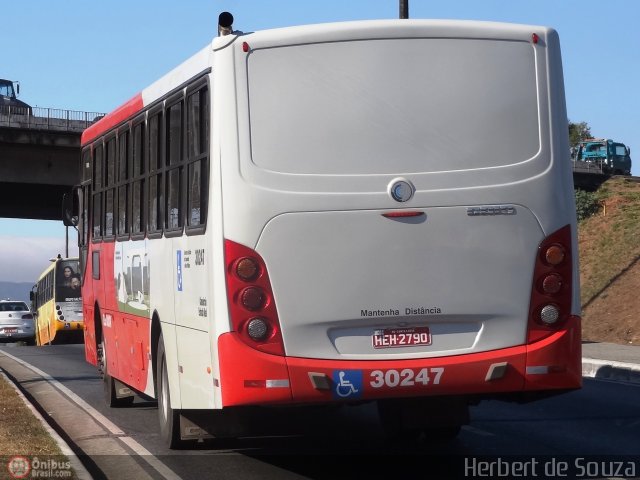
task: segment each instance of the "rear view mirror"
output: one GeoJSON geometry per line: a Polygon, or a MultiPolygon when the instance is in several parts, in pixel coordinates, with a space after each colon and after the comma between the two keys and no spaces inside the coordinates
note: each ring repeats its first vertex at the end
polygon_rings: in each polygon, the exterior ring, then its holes
{"type": "Polygon", "coordinates": [[[77,226],[78,222],[78,207],[77,202],[74,201],[76,196],[68,193],[63,195],[62,212],[62,218],[64,226],[77,226]]]}

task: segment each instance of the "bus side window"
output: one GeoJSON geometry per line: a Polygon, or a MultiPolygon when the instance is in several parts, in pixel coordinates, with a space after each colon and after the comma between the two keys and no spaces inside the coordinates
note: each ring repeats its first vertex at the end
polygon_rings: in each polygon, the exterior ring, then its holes
{"type": "Polygon", "coordinates": [[[162,170],[161,141],[161,119],[162,113],[160,112],[149,117],[148,129],[149,176],[148,179],[149,184],[148,188],[149,192],[148,203],[148,230],[152,237],[157,237],[161,235],[162,227],[162,214],[163,196],[164,190],[162,182],[163,174],[162,170]]]}
{"type": "Polygon", "coordinates": [[[104,237],[113,237],[115,234],[115,220],[114,215],[115,211],[114,207],[115,203],[115,164],[117,152],[116,145],[116,140],[114,136],[106,142],[106,147],[104,179],[106,189],[105,193],[104,220],[104,229],[103,231],[104,237]]]}
{"type": "Polygon", "coordinates": [[[144,176],[146,172],[144,158],[144,146],[145,124],[142,122],[133,126],[132,153],[132,182],[130,183],[131,189],[131,197],[130,201],[132,205],[130,227],[132,236],[144,234],[145,228],[144,206],[145,206],[144,194],[145,178],[144,176]]]}
{"type": "Polygon", "coordinates": [[[119,133],[118,140],[117,171],[117,219],[116,226],[117,234],[119,239],[127,239],[129,232],[129,204],[128,199],[130,195],[129,190],[130,187],[128,183],[130,166],[129,130],[127,129],[119,133]]]}
{"type": "Polygon", "coordinates": [[[93,178],[92,213],[93,239],[99,239],[102,237],[102,191],[102,166],[103,148],[100,140],[94,149],[93,178]]]}
{"type": "Polygon", "coordinates": [[[79,242],[80,246],[86,246],[88,241],[88,233],[89,229],[88,220],[88,203],[86,182],[90,182],[91,148],[86,148],[82,154],[82,176],[81,181],[83,185],[80,191],[81,208],[79,214],[78,233],[79,231],[79,242]]]}
{"type": "Polygon", "coordinates": [[[208,127],[209,123],[208,90],[206,86],[190,94],[187,99],[187,224],[187,232],[191,231],[195,233],[202,230],[206,220],[206,212],[208,168],[208,127]]]}
{"type": "Polygon", "coordinates": [[[182,192],[183,164],[183,121],[182,117],[183,107],[183,101],[181,100],[168,107],[165,118],[166,126],[166,140],[167,144],[166,153],[166,183],[166,188],[165,224],[166,230],[181,231],[183,223],[182,192]]]}

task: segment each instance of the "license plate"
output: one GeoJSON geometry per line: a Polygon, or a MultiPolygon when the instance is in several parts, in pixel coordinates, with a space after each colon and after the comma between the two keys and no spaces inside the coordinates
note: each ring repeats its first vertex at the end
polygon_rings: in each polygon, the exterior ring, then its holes
{"type": "Polygon", "coordinates": [[[7,334],[17,333],[17,328],[4,328],[4,333],[7,334]]]}
{"type": "Polygon", "coordinates": [[[375,330],[372,336],[372,344],[375,349],[392,348],[398,348],[416,346],[426,346],[431,345],[432,341],[430,331],[428,327],[406,327],[408,328],[387,329],[375,330]]]}

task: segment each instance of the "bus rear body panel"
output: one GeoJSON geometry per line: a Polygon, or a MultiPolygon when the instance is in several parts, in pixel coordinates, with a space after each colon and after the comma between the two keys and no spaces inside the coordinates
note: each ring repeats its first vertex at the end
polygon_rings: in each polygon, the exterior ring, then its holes
{"type": "MultiPolygon", "coordinates": [[[[510,206],[512,214],[489,216],[470,216],[468,207],[424,207],[411,210],[424,213],[416,217],[386,218],[383,210],[284,214],[273,219],[266,226],[256,249],[265,258],[272,283],[287,354],[301,357],[335,359],[374,359],[431,357],[500,349],[525,342],[530,288],[533,274],[531,256],[521,252],[535,252],[542,238],[542,232],[533,215],[523,207],[510,206]],[[432,339],[429,346],[378,345],[373,339],[375,331],[425,326],[432,339]]],[[[405,341],[404,335],[394,340],[405,341]]]]}
{"type": "MultiPolygon", "coordinates": [[[[277,312],[272,330],[281,338],[283,357],[242,340],[247,322],[261,313],[231,310],[232,332],[218,337],[223,405],[337,400],[393,396],[503,392],[580,386],[579,312],[575,215],[570,165],[564,157],[568,147],[559,47],[555,31],[538,27],[415,21],[405,30],[396,22],[371,22],[250,34],[216,53],[220,65],[233,65],[234,77],[214,76],[220,131],[224,239],[254,250],[268,273],[268,305],[277,312]],[[541,243],[561,228],[567,228],[566,263],[561,288],[565,306],[559,326],[532,335],[532,316],[538,314],[535,294],[541,243]],[[347,394],[341,381],[366,395],[347,394]],[[241,368],[235,358],[245,359],[241,368]]],[[[239,297],[228,283],[230,304],[239,297]]]]}

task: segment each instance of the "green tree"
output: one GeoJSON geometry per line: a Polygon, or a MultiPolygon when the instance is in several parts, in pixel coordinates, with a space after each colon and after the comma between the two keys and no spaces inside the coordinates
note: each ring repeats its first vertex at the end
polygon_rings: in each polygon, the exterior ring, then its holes
{"type": "Polygon", "coordinates": [[[573,123],[569,120],[569,138],[571,147],[575,147],[580,142],[588,139],[593,138],[590,129],[589,125],[585,122],[573,123]]]}

